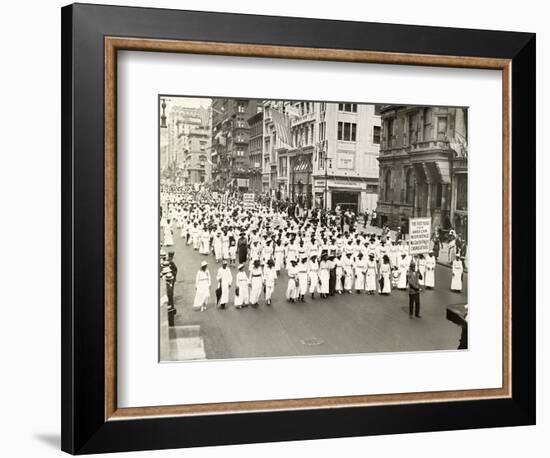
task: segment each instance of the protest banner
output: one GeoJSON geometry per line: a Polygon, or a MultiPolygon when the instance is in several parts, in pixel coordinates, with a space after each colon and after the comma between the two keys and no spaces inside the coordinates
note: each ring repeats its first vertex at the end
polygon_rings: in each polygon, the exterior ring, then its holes
{"type": "Polygon", "coordinates": [[[409,221],[409,241],[410,253],[411,255],[428,253],[430,249],[431,227],[431,217],[425,217],[423,218],[411,218],[409,221]]]}

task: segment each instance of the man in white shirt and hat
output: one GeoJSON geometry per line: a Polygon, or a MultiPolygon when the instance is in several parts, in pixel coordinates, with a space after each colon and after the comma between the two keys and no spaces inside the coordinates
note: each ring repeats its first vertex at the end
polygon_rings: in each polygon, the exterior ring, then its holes
{"type": "Polygon", "coordinates": [[[224,310],[229,300],[229,291],[231,287],[233,278],[232,277],[231,270],[227,267],[228,261],[223,258],[222,265],[217,272],[217,280],[218,284],[217,287],[221,290],[221,294],[219,298],[219,308],[224,310]]]}

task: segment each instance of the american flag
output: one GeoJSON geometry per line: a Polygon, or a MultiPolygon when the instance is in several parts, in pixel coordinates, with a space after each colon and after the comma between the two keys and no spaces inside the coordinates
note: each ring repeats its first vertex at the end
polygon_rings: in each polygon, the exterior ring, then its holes
{"type": "Polygon", "coordinates": [[[271,116],[278,136],[281,143],[285,145],[289,148],[293,147],[292,146],[292,138],[290,130],[290,125],[289,120],[284,114],[273,108],[270,108],[271,116]]]}

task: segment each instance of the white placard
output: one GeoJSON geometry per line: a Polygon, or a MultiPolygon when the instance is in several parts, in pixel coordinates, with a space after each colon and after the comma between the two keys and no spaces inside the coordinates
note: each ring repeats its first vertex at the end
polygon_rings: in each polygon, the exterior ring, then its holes
{"type": "Polygon", "coordinates": [[[502,335],[501,268],[494,269],[491,275],[486,275],[488,262],[493,266],[501,262],[502,242],[501,225],[493,223],[502,220],[501,182],[502,176],[501,73],[493,70],[439,68],[351,63],[131,52],[120,52],[118,62],[118,290],[118,401],[120,407],[390,393],[501,387],[502,383],[502,335]],[[158,363],[158,94],[276,99],[347,100],[368,103],[469,106],[469,194],[483,197],[469,200],[469,232],[469,351],[347,355],[170,363],[158,363]],[[486,236],[487,227],[492,227],[491,237],[486,236]]]}
{"type": "Polygon", "coordinates": [[[411,255],[422,254],[427,254],[430,249],[431,227],[431,217],[425,217],[421,218],[409,218],[409,252],[411,255]]]}
{"type": "MultiPolygon", "coordinates": [[[[244,207],[250,207],[254,205],[255,195],[254,193],[243,193],[242,198],[244,207]]],[[[248,187],[248,182],[247,185],[248,187]]]]}

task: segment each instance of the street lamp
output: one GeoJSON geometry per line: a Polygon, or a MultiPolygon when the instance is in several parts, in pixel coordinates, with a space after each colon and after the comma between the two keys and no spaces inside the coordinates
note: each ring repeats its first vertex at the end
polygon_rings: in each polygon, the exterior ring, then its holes
{"type": "Polygon", "coordinates": [[[331,163],[332,159],[328,158],[328,154],[325,152],[321,153],[324,158],[325,164],[325,180],[324,201],[324,208],[326,212],[328,208],[328,201],[327,203],[328,193],[328,176],[329,160],[330,162],[330,168],[332,168],[331,163]]]}
{"type": "Polygon", "coordinates": [[[162,108],[161,123],[160,127],[163,128],[167,128],[166,119],[165,108],[166,110],[166,99],[162,98],[162,108]]]}

